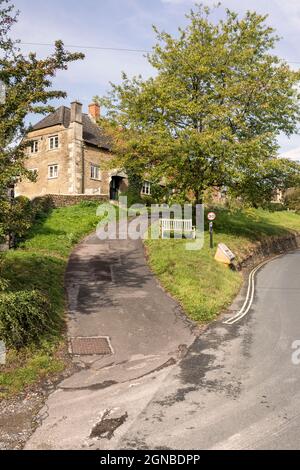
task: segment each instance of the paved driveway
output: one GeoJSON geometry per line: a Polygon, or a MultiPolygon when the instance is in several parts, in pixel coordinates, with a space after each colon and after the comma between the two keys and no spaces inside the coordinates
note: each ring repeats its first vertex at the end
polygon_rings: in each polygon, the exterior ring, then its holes
{"type": "Polygon", "coordinates": [[[193,326],[186,318],[179,305],[162,289],[149,269],[146,260],[142,240],[112,240],[100,241],[94,233],[84,240],[75,250],[71,256],[66,274],[65,283],[69,302],[68,325],[68,333],[70,337],[105,336],[109,338],[114,354],[104,359],[98,356],[83,356],[75,358],[82,370],[60,384],[59,388],[49,399],[46,405],[47,417],[28,443],[27,448],[65,448],[80,447],[91,431],[93,422],[96,422],[103,411],[103,400],[100,392],[109,387],[125,384],[125,389],[131,383],[156,372],[166,371],[180,359],[194,339],[193,326]],[[90,396],[96,390],[96,401],[90,400],[90,396]]]}

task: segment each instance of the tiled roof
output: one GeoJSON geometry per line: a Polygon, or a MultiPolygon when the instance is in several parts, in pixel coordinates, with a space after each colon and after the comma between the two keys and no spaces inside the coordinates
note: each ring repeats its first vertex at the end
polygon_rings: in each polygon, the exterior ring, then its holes
{"type": "MultiPolygon", "coordinates": [[[[97,125],[91,120],[87,114],[83,113],[82,117],[83,125],[83,138],[86,143],[108,150],[111,150],[111,144],[110,140],[101,130],[98,125],[97,125]]],[[[70,117],[71,113],[70,108],[65,106],[61,106],[54,112],[50,114],[33,126],[33,131],[38,130],[58,125],[62,125],[66,128],[68,128],[70,124],[70,117]]]]}

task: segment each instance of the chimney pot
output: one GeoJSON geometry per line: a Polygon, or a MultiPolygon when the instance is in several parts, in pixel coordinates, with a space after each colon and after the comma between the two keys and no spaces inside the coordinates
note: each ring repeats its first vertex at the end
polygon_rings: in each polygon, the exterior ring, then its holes
{"type": "Polygon", "coordinates": [[[88,108],[89,108],[89,115],[92,120],[95,121],[100,117],[100,106],[96,103],[91,103],[88,108]]]}

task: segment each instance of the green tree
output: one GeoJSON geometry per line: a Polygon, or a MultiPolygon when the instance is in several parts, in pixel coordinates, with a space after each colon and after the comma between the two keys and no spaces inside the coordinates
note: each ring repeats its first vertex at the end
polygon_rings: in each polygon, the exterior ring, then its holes
{"type": "Polygon", "coordinates": [[[300,213],[300,188],[299,186],[297,187],[288,189],[288,190],[285,195],[284,200],[285,205],[290,209],[295,210],[300,213]]]}
{"type": "Polygon", "coordinates": [[[66,51],[61,41],[56,42],[53,54],[40,60],[35,53],[31,53],[27,56],[23,55],[18,48],[18,43],[11,40],[10,35],[11,29],[16,22],[19,14],[9,0],[0,0],[0,82],[5,88],[5,97],[0,104],[0,234],[7,231],[6,221],[11,218],[7,216],[8,206],[6,199],[7,187],[13,183],[18,177],[23,176],[34,179],[34,175],[26,170],[24,166],[24,161],[26,157],[26,147],[30,144],[22,139],[30,129],[24,121],[28,113],[46,113],[54,109],[48,105],[50,99],[66,97],[66,92],[52,89],[52,80],[55,76],[57,71],[66,69],[69,63],[85,57],[80,53],[70,53],[66,51]]]}
{"type": "Polygon", "coordinates": [[[211,8],[199,5],[187,17],[189,21],[185,29],[179,29],[177,38],[156,29],[157,42],[148,58],[156,73],[154,77],[147,80],[137,77],[130,79],[124,74],[121,85],[113,85],[108,96],[99,100],[107,109],[107,119],[101,124],[110,128],[115,140],[116,163],[156,182],[163,179],[166,185],[177,189],[183,196],[194,195],[196,201],[201,201],[203,193],[207,188],[215,186],[241,187],[252,168],[261,168],[264,162],[273,160],[278,150],[277,138],[280,133],[291,135],[296,131],[300,113],[297,85],[300,77],[300,73],[290,69],[288,65],[274,54],[273,50],[278,40],[273,29],[266,24],[267,17],[248,11],[242,19],[234,12],[226,9],[221,20],[213,21],[211,8]]]}
{"type": "Polygon", "coordinates": [[[299,163],[280,158],[269,158],[260,162],[256,162],[256,165],[252,165],[245,169],[232,183],[229,192],[234,198],[239,197],[245,202],[255,207],[263,206],[273,200],[278,192],[284,193],[290,188],[300,187],[300,167],[299,163]]]}

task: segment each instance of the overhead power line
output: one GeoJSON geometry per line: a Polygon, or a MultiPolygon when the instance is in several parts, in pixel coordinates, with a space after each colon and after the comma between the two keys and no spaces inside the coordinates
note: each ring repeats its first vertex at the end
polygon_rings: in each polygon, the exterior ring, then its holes
{"type": "MultiPolygon", "coordinates": [[[[147,53],[151,53],[151,51],[150,50],[142,49],[126,48],[108,47],[100,46],[78,45],[69,45],[65,44],[64,46],[67,48],[72,48],[90,50],[100,50],[109,51],[126,52],[147,53]]],[[[52,47],[56,44],[52,43],[46,43],[30,42],[26,42],[20,41],[19,43],[20,45],[35,46],[39,46],[52,47]]],[[[293,61],[285,60],[290,64],[300,64],[300,61],[293,61]]]]}
{"type": "MultiPolygon", "coordinates": [[[[110,47],[94,46],[74,45],[65,45],[66,48],[86,49],[95,50],[105,50],[109,51],[128,52],[149,53],[152,51],[141,49],[122,48],[110,47]]],[[[54,46],[54,44],[52,43],[44,43],[26,42],[20,41],[20,45],[41,46],[54,46]]]]}

